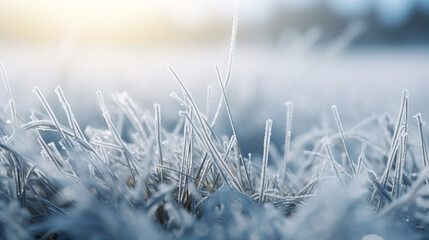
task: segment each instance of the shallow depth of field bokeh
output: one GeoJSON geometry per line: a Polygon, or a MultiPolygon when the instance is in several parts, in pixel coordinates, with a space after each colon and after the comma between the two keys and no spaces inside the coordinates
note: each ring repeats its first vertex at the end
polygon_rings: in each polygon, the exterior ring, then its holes
{"type": "MultiPolygon", "coordinates": [[[[53,89],[58,85],[62,86],[78,114],[82,124],[98,124],[99,120],[92,114],[97,107],[95,91],[100,90],[107,96],[111,93],[126,91],[143,107],[151,107],[155,103],[161,103],[166,125],[177,118],[178,103],[168,95],[173,91],[181,91],[166,67],[171,64],[203,106],[208,85],[213,85],[213,98],[218,99],[220,95],[214,64],[218,64],[222,73],[226,72],[234,8],[239,19],[232,78],[228,93],[236,121],[240,123],[238,131],[240,138],[247,142],[244,146],[247,152],[261,151],[259,146],[265,120],[272,117],[275,128],[282,129],[285,115],[284,101],[292,100],[295,105],[295,117],[301,119],[294,124],[294,134],[305,131],[312,124],[320,125],[330,113],[330,105],[337,104],[347,126],[374,114],[396,112],[402,89],[409,88],[411,99],[411,115],[419,111],[429,117],[429,108],[424,107],[429,100],[427,89],[429,54],[429,4],[424,0],[341,0],[225,1],[66,1],[43,0],[30,2],[22,1],[0,1],[0,59],[5,67],[12,86],[19,111],[26,112],[31,107],[40,108],[31,90],[36,85],[53,100],[53,89]]],[[[273,139],[280,145],[283,134],[274,132],[273,139]]],[[[221,119],[226,120],[226,115],[222,112],[221,119]]],[[[7,99],[2,91],[1,100],[7,99]]]]}
{"type": "Polygon", "coordinates": [[[425,0],[240,0],[229,1],[169,0],[164,1],[132,0],[56,0],[22,1],[0,0],[0,80],[5,83],[0,89],[0,239],[330,239],[427,239],[429,235],[429,157],[427,151],[429,104],[429,2],[425,0]]]}

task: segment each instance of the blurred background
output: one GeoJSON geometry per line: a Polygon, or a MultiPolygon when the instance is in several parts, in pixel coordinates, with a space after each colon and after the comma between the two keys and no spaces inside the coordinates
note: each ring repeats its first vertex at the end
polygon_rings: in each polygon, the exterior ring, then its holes
{"type": "MultiPolygon", "coordinates": [[[[173,126],[180,106],[169,95],[172,91],[181,92],[177,83],[166,68],[171,65],[189,88],[204,110],[208,85],[213,85],[212,102],[209,117],[213,116],[220,94],[214,65],[218,64],[223,77],[227,68],[232,25],[235,10],[239,19],[232,77],[228,92],[233,114],[238,124],[238,131],[246,152],[261,151],[265,119],[274,119],[274,141],[280,148],[284,137],[285,113],[284,101],[293,100],[295,107],[293,131],[295,136],[315,126],[334,125],[330,105],[337,104],[346,129],[372,115],[387,112],[396,117],[403,88],[410,89],[411,115],[421,111],[424,119],[429,116],[429,83],[429,0],[241,0],[231,1],[171,0],[159,1],[137,0],[107,1],[97,0],[2,0],[0,4],[0,60],[6,69],[19,110],[24,115],[32,108],[41,107],[31,89],[37,85],[55,106],[54,88],[58,85],[62,87],[82,125],[103,125],[98,109],[95,91],[100,89],[106,98],[112,93],[126,91],[142,106],[151,110],[154,103],[162,103],[163,120],[167,126],[173,126]]],[[[218,131],[228,132],[226,115],[222,112],[218,131]]],[[[7,103],[6,92],[1,88],[0,97],[3,103],[7,103]]]]}

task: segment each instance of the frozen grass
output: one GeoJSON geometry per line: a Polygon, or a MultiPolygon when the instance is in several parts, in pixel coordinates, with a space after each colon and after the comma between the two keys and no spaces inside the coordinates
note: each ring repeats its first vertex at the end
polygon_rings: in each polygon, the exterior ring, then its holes
{"type": "Polygon", "coordinates": [[[378,236],[387,239],[423,239],[428,236],[429,218],[428,158],[422,116],[416,115],[416,125],[409,125],[409,93],[404,90],[396,124],[386,115],[365,119],[349,130],[343,128],[337,107],[333,106],[332,120],[337,126],[337,130],[313,130],[291,141],[293,106],[291,102],[286,103],[286,122],[284,151],[281,155],[270,143],[273,120],[266,120],[265,138],[261,140],[262,159],[251,159],[242,153],[226,90],[229,72],[224,83],[216,67],[222,95],[218,106],[224,106],[229,118],[233,135],[219,137],[214,130],[217,112],[211,120],[208,116],[211,103],[209,87],[206,108],[201,111],[184,83],[170,66],[170,70],[181,88],[183,95],[171,94],[181,106],[176,128],[169,133],[162,127],[161,106],[155,103],[153,111],[143,110],[125,93],[113,95],[114,104],[105,101],[101,92],[97,92],[101,112],[107,126],[103,129],[86,128],[82,131],[60,86],[55,91],[68,123],[61,123],[42,93],[37,87],[33,92],[42,104],[45,112],[33,112],[28,120],[16,112],[14,98],[2,66],[2,75],[9,101],[1,106],[0,119],[0,188],[0,238],[5,239],[148,239],[182,238],[187,239],[282,239],[370,239],[378,236]],[[409,129],[415,127],[418,134],[409,136],[409,129]],[[123,135],[131,139],[124,142],[123,135]]]}
{"type": "MultiPolygon", "coordinates": [[[[243,150],[239,137],[240,123],[234,120],[235,112],[245,116],[230,106],[227,89],[231,79],[237,22],[234,18],[228,66],[223,80],[217,65],[215,69],[221,94],[220,99],[212,99],[212,87],[208,86],[206,102],[201,104],[195,101],[190,91],[173,68],[168,67],[182,92],[170,94],[181,105],[174,130],[168,132],[163,126],[161,105],[155,103],[153,111],[143,109],[126,93],[113,94],[111,100],[98,91],[99,111],[105,122],[105,128],[81,127],[61,87],[54,89],[63,112],[52,107],[38,87],[34,88],[34,99],[40,100],[44,111],[35,111],[28,117],[21,116],[16,110],[14,97],[4,68],[0,69],[8,100],[0,105],[0,239],[276,239],[424,239],[429,237],[429,162],[426,144],[424,123],[421,114],[415,115],[416,124],[410,124],[408,91],[403,92],[396,123],[386,114],[360,119],[351,129],[344,128],[340,116],[341,110],[332,105],[332,123],[336,128],[310,126],[308,132],[292,138],[292,122],[297,122],[293,118],[293,103],[287,101],[283,150],[279,150],[271,142],[271,133],[275,131],[274,124],[285,125],[267,119],[264,139],[259,139],[261,156],[252,157],[243,150]],[[220,136],[215,128],[220,111],[225,111],[232,132],[231,136],[220,136]]],[[[333,50],[339,51],[354,35],[348,32],[333,50]]]]}

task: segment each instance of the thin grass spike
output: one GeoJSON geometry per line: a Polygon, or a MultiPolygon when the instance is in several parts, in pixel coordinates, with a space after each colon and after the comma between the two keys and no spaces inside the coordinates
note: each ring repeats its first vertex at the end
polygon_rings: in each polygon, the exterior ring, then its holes
{"type": "MultiPolygon", "coordinates": [[[[230,107],[228,100],[226,96],[226,91],[225,86],[223,86],[219,70],[217,65],[215,65],[217,75],[221,90],[222,90],[222,98],[224,99],[227,112],[230,123],[233,133],[236,142],[239,160],[240,164],[244,165],[247,181],[250,182],[250,178],[247,172],[247,170],[244,164],[243,156],[237,133],[236,126],[233,119],[230,107]]],[[[239,180],[241,180],[241,170],[240,166],[237,166],[237,171],[239,171],[239,180]]]]}
{"type": "Polygon", "coordinates": [[[65,111],[69,121],[69,124],[71,128],[75,133],[75,136],[87,143],[87,140],[80,127],[71,109],[70,105],[65,97],[65,96],[60,86],[57,86],[55,90],[55,92],[57,95],[65,111]]]}
{"type": "Polygon", "coordinates": [[[121,138],[119,133],[118,132],[111,119],[108,111],[107,110],[101,91],[97,91],[96,93],[99,100],[101,111],[102,109],[103,116],[110,131],[111,131],[113,138],[118,145],[120,145],[124,152],[126,159],[127,165],[129,169],[133,182],[136,182],[136,179],[135,174],[139,175],[139,173],[136,166],[136,161],[133,156],[124,143],[121,138]]]}
{"type": "Polygon", "coordinates": [[[291,131],[292,127],[293,107],[293,102],[289,101],[285,103],[285,104],[287,108],[286,115],[286,132],[285,136],[284,155],[283,161],[282,176],[281,180],[282,182],[282,193],[284,193],[287,179],[286,178],[287,164],[289,156],[290,149],[291,131]]]}
{"type": "Polygon", "coordinates": [[[403,122],[404,116],[406,116],[408,112],[408,91],[404,90],[402,95],[401,106],[398,116],[393,136],[392,137],[389,154],[388,162],[381,179],[381,183],[385,188],[387,183],[389,172],[391,167],[398,148],[399,140],[399,135],[402,130],[404,126],[403,122]]]}
{"type": "Polygon", "coordinates": [[[46,111],[54,123],[58,131],[65,143],[68,148],[70,149],[72,148],[70,143],[68,139],[66,137],[62,128],[61,128],[59,123],[54,113],[41,92],[38,87],[34,87],[33,91],[37,96],[41,102],[46,111]]]}
{"type": "MultiPolygon", "coordinates": [[[[238,21],[238,19],[236,10],[235,9],[234,14],[233,23],[231,36],[230,47],[228,62],[227,70],[225,80],[225,84],[223,84],[225,87],[226,90],[228,88],[232,72],[233,59],[234,57],[236,40],[238,21]]],[[[223,101],[223,96],[221,96],[220,100],[218,105],[213,119],[211,125],[212,129],[214,127],[223,101]]]]}
{"type": "MultiPolygon", "coordinates": [[[[164,163],[163,162],[162,145],[161,138],[161,112],[159,103],[154,105],[155,113],[155,118],[154,122],[155,126],[155,131],[157,147],[158,161],[160,166],[163,167],[164,163]]],[[[161,183],[165,181],[164,172],[164,171],[162,168],[160,171],[160,181],[161,183]]]]}
{"type": "Polygon", "coordinates": [[[268,165],[269,150],[270,146],[270,142],[272,127],[272,120],[270,119],[266,121],[265,133],[264,138],[264,147],[262,163],[261,177],[260,184],[259,198],[259,202],[261,205],[264,201],[264,195],[266,178],[266,174],[268,165]]]}
{"type": "Polygon", "coordinates": [[[328,138],[325,137],[323,140],[323,141],[325,144],[325,148],[330,160],[335,173],[337,177],[337,178],[344,189],[346,189],[345,185],[339,174],[336,164],[336,162],[333,156],[332,152],[328,138]]]}
{"type": "Polygon", "coordinates": [[[7,77],[6,71],[1,61],[0,63],[0,70],[1,74],[0,74],[3,80],[4,85],[6,90],[9,97],[9,99],[13,99],[13,97],[9,81],[7,77]]]}
{"type": "Polygon", "coordinates": [[[358,159],[357,174],[358,175],[360,175],[361,169],[362,169],[363,161],[365,157],[366,145],[365,143],[362,143],[361,149],[361,153],[358,159]]]}
{"type": "MultiPolygon", "coordinates": [[[[215,160],[215,162],[219,163],[219,165],[223,165],[223,168],[232,181],[233,185],[240,191],[243,192],[237,181],[234,176],[231,172],[229,168],[221,161],[221,157],[219,152],[218,151],[215,147],[206,128],[205,126],[204,128],[204,122],[202,117],[195,102],[194,101],[190,93],[175,72],[171,67],[172,66],[168,66],[171,72],[178,82],[187,96],[191,104],[195,111],[195,113],[199,122],[202,127],[202,138],[206,143],[209,150],[215,160]]],[[[196,131],[197,129],[194,124],[192,125],[196,131]]]]}
{"type": "Polygon", "coordinates": [[[349,151],[344,132],[341,122],[336,105],[334,105],[331,107],[333,112],[338,129],[340,134],[346,156],[352,171],[352,173],[355,177],[356,176],[356,172],[354,164],[349,151]]]}
{"type": "Polygon", "coordinates": [[[210,84],[207,88],[206,105],[206,113],[205,115],[207,120],[209,119],[209,115],[210,111],[211,99],[212,87],[210,84]]]}
{"type": "Polygon", "coordinates": [[[423,127],[425,124],[426,123],[422,121],[422,117],[420,112],[413,117],[416,119],[418,125],[419,131],[420,143],[422,152],[423,160],[424,167],[427,167],[429,164],[429,159],[428,155],[427,148],[423,132],[423,127]]]}

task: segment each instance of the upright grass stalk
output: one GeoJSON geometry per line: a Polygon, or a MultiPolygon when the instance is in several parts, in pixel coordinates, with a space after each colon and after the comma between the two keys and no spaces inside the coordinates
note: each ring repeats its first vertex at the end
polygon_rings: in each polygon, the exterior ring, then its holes
{"type": "Polygon", "coordinates": [[[404,90],[402,95],[401,106],[396,124],[393,136],[392,136],[390,152],[389,153],[387,165],[383,173],[381,180],[381,183],[385,188],[387,183],[389,172],[395,157],[397,153],[398,147],[400,140],[400,135],[401,131],[407,132],[406,129],[406,124],[408,115],[408,91],[404,90]],[[405,127],[405,129],[402,128],[405,127]]]}
{"type": "Polygon", "coordinates": [[[133,106],[132,102],[128,94],[124,93],[122,94],[115,94],[114,93],[113,98],[118,105],[121,106],[121,110],[123,111],[130,121],[133,126],[137,131],[143,141],[147,141],[149,137],[145,130],[136,110],[133,106]]]}
{"type": "Polygon", "coordinates": [[[158,104],[154,104],[155,114],[154,124],[155,126],[156,144],[158,159],[158,163],[161,167],[159,175],[159,182],[161,183],[165,182],[164,170],[162,169],[163,165],[164,167],[162,150],[161,133],[161,112],[160,105],[158,104]]]}
{"type": "Polygon", "coordinates": [[[356,176],[356,172],[354,164],[349,151],[344,132],[341,122],[336,105],[334,105],[331,107],[333,112],[338,129],[340,134],[346,156],[352,171],[352,173],[355,177],[356,176]]]}
{"type": "MultiPolygon", "coordinates": [[[[238,20],[237,12],[235,10],[234,12],[233,23],[231,35],[230,46],[228,62],[227,70],[225,78],[225,84],[222,84],[226,87],[224,88],[227,89],[229,84],[232,73],[232,68],[234,55],[235,51],[236,39],[237,32],[238,20]]],[[[224,95],[221,96],[221,97],[218,105],[213,119],[210,125],[212,128],[214,127],[220,111],[222,104],[224,95]]]]}
{"type": "MultiPolygon", "coordinates": [[[[189,136],[189,132],[190,126],[189,128],[190,123],[187,121],[185,121],[184,129],[183,130],[183,134],[182,145],[183,145],[182,149],[182,153],[180,158],[179,169],[181,173],[185,172],[185,162],[187,153],[187,149],[189,136]]],[[[181,202],[182,191],[183,192],[184,178],[183,174],[180,174],[179,178],[178,195],[178,200],[179,204],[183,204],[181,202]]],[[[190,111],[189,109],[188,107],[188,111],[190,111]]]]}
{"type": "Polygon", "coordinates": [[[6,90],[9,97],[9,103],[11,118],[14,125],[14,130],[15,130],[17,122],[16,115],[16,108],[14,99],[12,93],[9,81],[7,77],[6,71],[2,63],[0,61],[0,74],[3,80],[4,85],[6,90]]]}
{"type": "Polygon", "coordinates": [[[97,91],[96,93],[98,98],[101,110],[106,123],[111,133],[116,144],[120,145],[124,153],[128,169],[129,169],[131,177],[134,183],[136,182],[136,173],[138,176],[139,172],[136,166],[136,160],[122,140],[119,133],[113,123],[110,117],[110,115],[106,107],[101,91],[97,91]]]}
{"type": "MultiPolygon", "coordinates": [[[[228,176],[231,180],[233,184],[239,191],[243,192],[243,190],[240,186],[238,181],[229,168],[221,159],[220,154],[214,145],[211,139],[202,117],[198,108],[190,93],[173,69],[169,65],[169,69],[177,81],[188,98],[195,113],[201,127],[202,133],[201,138],[208,148],[208,149],[212,156],[215,161],[215,165],[217,165],[219,171],[222,173],[221,176],[223,175],[222,168],[226,172],[228,176]]],[[[195,130],[198,130],[194,124],[193,125],[191,119],[189,119],[191,123],[195,130]]],[[[226,182],[227,184],[226,178],[227,177],[223,177],[226,182]]]]}
{"type": "Polygon", "coordinates": [[[325,144],[325,148],[332,165],[333,168],[338,180],[344,189],[346,189],[345,185],[339,174],[336,164],[336,162],[333,156],[332,152],[328,138],[324,137],[323,141],[325,144]]]}
{"type": "Polygon", "coordinates": [[[284,152],[283,165],[281,179],[282,188],[281,193],[282,191],[283,195],[286,187],[287,177],[287,164],[289,156],[290,149],[291,133],[292,124],[293,110],[293,102],[289,101],[285,103],[287,109],[286,112],[286,130],[285,139],[284,152]]]}
{"type": "Polygon", "coordinates": [[[407,149],[407,133],[402,133],[401,136],[401,140],[400,142],[401,144],[399,152],[399,155],[396,160],[395,173],[392,189],[391,193],[392,197],[394,194],[396,198],[398,198],[401,192],[401,186],[403,177],[405,163],[406,159],[407,149]]]}
{"type": "Polygon", "coordinates": [[[210,110],[211,102],[212,86],[213,85],[210,85],[208,86],[207,87],[206,104],[206,111],[205,115],[207,120],[209,119],[210,110]]]}
{"type": "Polygon", "coordinates": [[[86,138],[81,129],[71,109],[71,107],[66,98],[60,86],[55,87],[55,92],[57,95],[67,116],[70,128],[72,129],[75,134],[75,138],[76,137],[82,140],[86,143],[88,143],[87,142],[86,138]]]}
{"type": "Polygon", "coordinates": [[[6,71],[1,61],[0,63],[0,74],[3,80],[4,85],[6,90],[9,97],[9,99],[13,99],[13,97],[9,81],[7,77],[6,71]]]}
{"type": "Polygon", "coordinates": [[[357,175],[361,175],[360,174],[362,168],[363,162],[365,158],[366,147],[366,143],[362,143],[361,150],[361,152],[358,159],[357,174],[357,175]]]}
{"type": "Polygon", "coordinates": [[[69,150],[71,150],[72,147],[70,142],[69,141],[66,137],[62,128],[61,128],[59,123],[56,117],[51,108],[47,102],[45,98],[37,86],[33,89],[33,91],[37,96],[41,102],[43,106],[55,125],[58,131],[58,132],[69,150]]]}
{"type": "Polygon", "coordinates": [[[272,121],[273,120],[269,119],[266,122],[265,132],[264,139],[264,147],[262,163],[261,177],[259,197],[259,201],[258,201],[261,205],[264,201],[264,197],[266,181],[266,177],[268,162],[270,143],[271,134],[272,128],[272,121]]]}
{"type": "Polygon", "coordinates": [[[423,159],[423,163],[424,167],[427,167],[429,164],[429,159],[428,155],[427,148],[423,132],[423,126],[426,124],[422,121],[422,117],[420,112],[413,117],[416,119],[418,125],[419,131],[420,143],[422,154],[423,159]]]}
{"type": "MultiPolygon", "coordinates": [[[[221,90],[222,90],[222,98],[224,99],[228,117],[230,122],[230,125],[232,129],[236,144],[238,153],[239,163],[237,166],[238,176],[239,174],[238,178],[240,182],[242,181],[241,176],[241,165],[245,166],[244,167],[246,179],[250,184],[250,178],[247,169],[246,165],[244,163],[243,155],[241,147],[238,138],[237,129],[236,131],[236,126],[233,119],[229,103],[226,95],[226,91],[225,87],[222,83],[222,81],[219,70],[217,65],[215,65],[217,75],[221,90]]],[[[251,184],[250,186],[250,190],[253,191],[251,184]]]]}

